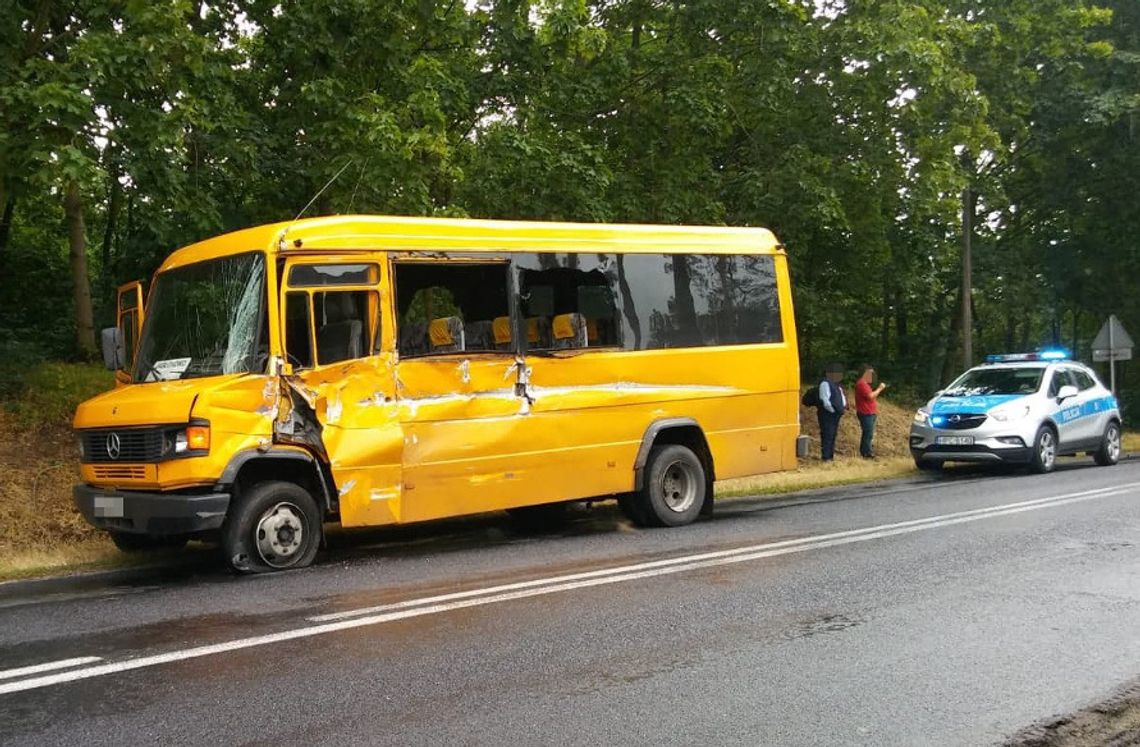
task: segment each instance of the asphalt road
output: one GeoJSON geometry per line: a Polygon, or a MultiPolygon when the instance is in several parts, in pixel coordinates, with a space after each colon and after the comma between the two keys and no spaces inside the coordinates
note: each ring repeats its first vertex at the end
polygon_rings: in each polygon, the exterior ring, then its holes
{"type": "Polygon", "coordinates": [[[605,503],[577,516],[562,532],[538,536],[518,534],[503,515],[338,538],[316,567],[295,573],[237,578],[210,561],[116,577],[0,585],[0,742],[7,744],[865,744],[979,744],[999,742],[1038,720],[1084,707],[1140,673],[1140,462],[1099,469],[1089,463],[1047,476],[989,475],[805,494],[777,501],[744,499],[723,503],[712,520],[675,530],[635,530],[605,503]]]}

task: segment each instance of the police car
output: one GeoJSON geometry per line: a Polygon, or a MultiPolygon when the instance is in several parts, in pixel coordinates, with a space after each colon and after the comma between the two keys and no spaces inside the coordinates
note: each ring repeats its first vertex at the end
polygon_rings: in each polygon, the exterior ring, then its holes
{"type": "Polygon", "coordinates": [[[1087,366],[1071,361],[1064,352],[1048,351],[1037,353],[987,356],[986,363],[968,370],[916,412],[910,433],[910,450],[919,469],[938,469],[948,461],[1025,464],[1039,474],[1053,470],[1057,455],[1092,454],[1099,465],[1115,465],[1121,456],[1121,419],[1117,400],[1087,366]]]}

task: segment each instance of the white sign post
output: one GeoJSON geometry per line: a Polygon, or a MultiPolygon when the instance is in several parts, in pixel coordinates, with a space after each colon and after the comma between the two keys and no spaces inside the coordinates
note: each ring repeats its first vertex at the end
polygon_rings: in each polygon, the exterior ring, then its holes
{"type": "Polygon", "coordinates": [[[1110,365],[1110,389],[1116,394],[1115,377],[1115,362],[1131,360],[1134,345],[1131,338],[1115,315],[1110,315],[1094,340],[1092,346],[1093,360],[1099,362],[1108,361],[1110,365]]]}

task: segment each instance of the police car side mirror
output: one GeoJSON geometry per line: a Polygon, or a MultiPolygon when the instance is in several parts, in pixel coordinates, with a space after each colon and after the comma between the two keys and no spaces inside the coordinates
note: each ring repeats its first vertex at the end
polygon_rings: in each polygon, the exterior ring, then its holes
{"type": "Polygon", "coordinates": [[[1080,392],[1074,385],[1064,385],[1059,390],[1057,394],[1057,399],[1058,403],[1075,396],[1080,392]]]}

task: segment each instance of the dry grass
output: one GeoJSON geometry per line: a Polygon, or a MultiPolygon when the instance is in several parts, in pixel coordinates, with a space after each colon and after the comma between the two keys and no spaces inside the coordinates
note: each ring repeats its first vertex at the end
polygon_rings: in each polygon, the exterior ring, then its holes
{"type": "Polygon", "coordinates": [[[1125,454],[1133,454],[1140,453],[1140,432],[1131,431],[1123,433],[1122,446],[1125,454]]]}
{"type": "Polygon", "coordinates": [[[799,468],[792,471],[720,481],[716,486],[717,497],[782,494],[802,490],[869,482],[909,476],[918,474],[913,461],[909,456],[866,460],[860,459],[842,460],[826,463],[816,460],[803,462],[799,468]]]}
{"type": "Polygon", "coordinates": [[[0,409],[0,484],[0,578],[11,578],[112,559],[118,554],[104,535],[87,525],[73,508],[71,502],[71,489],[77,478],[74,440],[69,429],[61,425],[26,425],[4,409],[0,409]]]}
{"type": "Polygon", "coordinates": [[[909,452],[908,439],[914,408],[893,403],[884,398],[880,403],[874,443],[875,460],[863,460],[858,453],[860,430],[855,413],[846,414],[840,421],[840,429],[836,444],[836,460],[826,463],[819,459],[818,423],[815,408],[801,408],[800,416],[803,430],[812,440],[808,459],[801,461],[799,468],[793,471],[721,481],[717,485],[717,496],[727,496],[780,494],[801,490],[903,477],[917,472],[909,452]]]}

